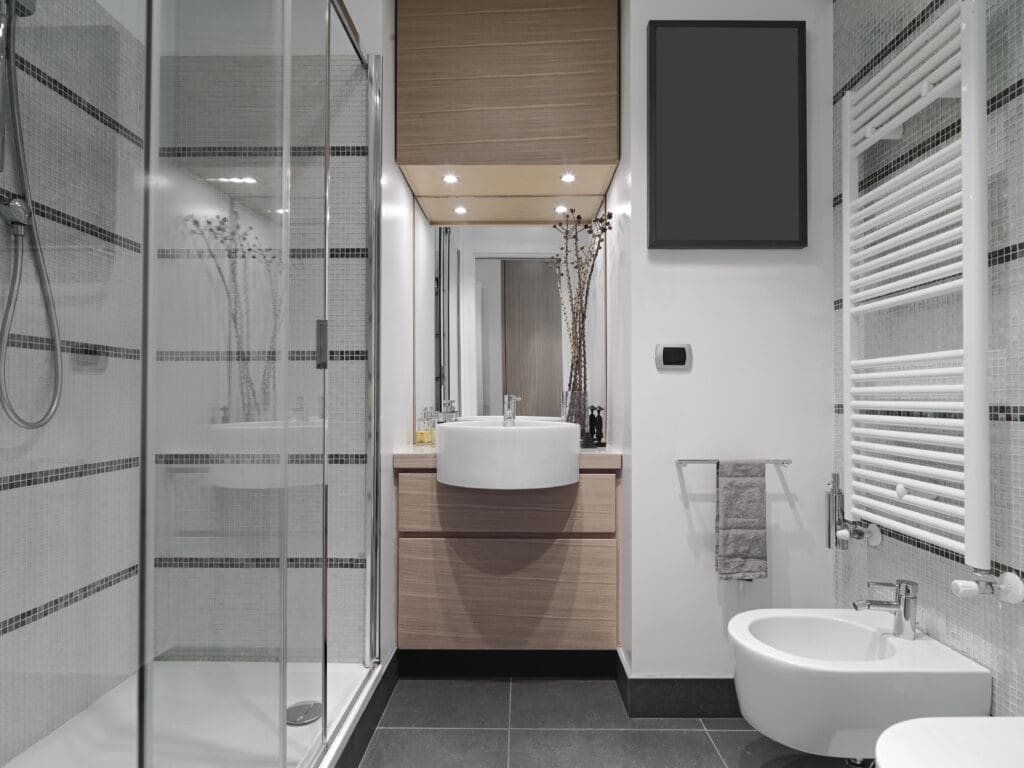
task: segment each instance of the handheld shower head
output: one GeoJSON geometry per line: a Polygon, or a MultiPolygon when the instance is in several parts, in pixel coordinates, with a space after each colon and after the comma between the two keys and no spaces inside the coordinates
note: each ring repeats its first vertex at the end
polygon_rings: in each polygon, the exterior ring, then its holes
{"type": "Polygon", "coordinates": [[[22,226],[28,226],[31,213],[25,201],[19,198],[14,198],[8,203],[0,206],[0,216],[7,225],[13,227],[17,225],[22,226]]]}

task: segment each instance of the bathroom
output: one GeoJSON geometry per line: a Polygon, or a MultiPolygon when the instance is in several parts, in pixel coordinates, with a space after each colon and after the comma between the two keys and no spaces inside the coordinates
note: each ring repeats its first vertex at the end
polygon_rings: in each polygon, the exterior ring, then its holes
{"type": "Polygon", "coordinates": [[[0,767],[103,768],[542,766],[745,768],[871,765],[894,768],[1024,765],[1024,105],[1024,3],[1010,0],[97,0],[3,0],[0,17],[0,303],[0,767]]]}

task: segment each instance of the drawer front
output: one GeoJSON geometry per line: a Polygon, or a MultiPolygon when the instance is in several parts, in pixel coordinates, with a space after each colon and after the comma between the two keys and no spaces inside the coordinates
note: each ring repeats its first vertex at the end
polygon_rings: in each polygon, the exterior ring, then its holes
{"type": "Polygon", "coordinates": [[[400,533],[469,534],[541,534],[549,536],[564,534],[614,534],[616,530],[616,476],[612,474],[583,474],[578,484],[558,488],[516,491],[467,489],[438,484],[435,473],[401,472],[398,476],[398,519],[400,533]]]}
{"type": "Polygon", "coordinates": [[[530,539],[432,538],[418,537],[399,540],[399,647],[417,649],[614,649],[617,644],[617,547],[615,539],[530,539]]]}

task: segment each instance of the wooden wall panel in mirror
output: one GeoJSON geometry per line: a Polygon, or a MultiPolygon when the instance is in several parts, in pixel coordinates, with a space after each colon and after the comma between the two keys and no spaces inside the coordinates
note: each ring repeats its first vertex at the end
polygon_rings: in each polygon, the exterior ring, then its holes
{"type": "MultiPolygon", "coordinates": [[[[500,416],[503,394],[523,396],[518,412],[527,416],[561,417],[561,396],[568,378],[568,343],[559,302],[558,276],[551,262],[562,245],[561,235],[551,226],[494,226],[430,227],[425,216],[419,213],[416,228],[415,277],[415,393],[416,415],[425,407],[438,408],[443,400],[456,400],[463,417],[500,416]]],[[[606,406],[606,282],[605,253],[599,254],[592,279],[587,326],[588,404],[606,406]]]]}

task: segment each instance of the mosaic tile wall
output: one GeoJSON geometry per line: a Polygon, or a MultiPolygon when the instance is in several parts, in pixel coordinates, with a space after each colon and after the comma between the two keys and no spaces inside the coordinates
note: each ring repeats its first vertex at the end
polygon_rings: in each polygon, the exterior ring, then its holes
{"type": "MultiPolygon", "coordinates": [[[[1024,395],[1024,261],[1018,257],[1024,247],[1024,55],[1024,4],[1013,0],[990,0],[987,9],[988,49],[988,147],[990,218],[989,265],[991,311],[989,394],[991,429],[993,557],[997,568],[1024,569],[1024,395]]],[[[992,710],[995,715],[1024,715],[1024,606],[1006,606],[991,598],[957,599],[949,591],[950,580],[970,575],[966,566],[951,553],[926,550],[899,536],[886,534],[881,547],[874,550],[854,541],[847,552],[836,552],[835,595],[839,606],[866,595],[868,580],[914,579],[920,583],[920,615],[925,631],[992,669],[994,680],[992,710]]],[[[834,17],[835,125],[834,186],[836,349],[836,404],[841,403],[841,273],[839,101],[846,89],[869,77],[953,0],[836,0],[834,17]]],[[[880,313],[865,330],[865,354],[899,354],[919,347],[954,349],[960,340],[960,298],[954,295],[880,313]]],[[[926,148],[941,146],[959,133],[957,102],[942,99],[906,125],[902,140],[882,142],[865,155],[862,177],[870,185],[879,184],[926,148]]],[[[837,404],[835,455],[837,472],[842,465],[842,410],[837,404]]]]}
{"type": "MultiPolygon", "coordinates": [[[[37,4],[35,15],[19,21],[17,66],[37,228],[43,242],[63,337],[64,396],[54,421],[38,431],[23,431],[0,415],[0,766],[135,672],[137,665],[142,246],[142,192],[145,77],[145,46],[92,0],[52,0],[37,4]]],[[[50,334],[31,256],[26,255],[23,283],[9,351],[7,378],[16,407],[31,419],[43,412],[53,386],[50,334]]],[[[5,201],[21,191],[8,130],[0,182],[0,196],[5,201]]],[[[5,299],[13,260],[8,230],[0,227],[0,291],[5,299]]]]}
{"type": "Polygon", "coordinates": [[[282,600],[280,572],[266,565],[280,553],[284,535],[289,559],[287,607],[289,661],[316,660],[321,652],[320,571],[297,563],[322,562],[321,479],[328,485],[328,660],[361,662],[364,633],[367,322],[366,317],[366,79],[358,59],[341,51],[330,62],[330,153],[324,156],[326,75],[324,56],[298,55],[291,58],[291,180],[287,256],[282,258],[282,113],[267,94],[281,94],[282,65],[276,57],[244,55],[166,56],[161,59],[161,167],[173,182],[162,195],[154,300],[157,318],[154,395],[160,406],[155,433],[156,653],[162,659],[279,659],[282,600]],[[258,259],[234,259],[181,226],[187,216],[231,215],[258,241],[258,259]],[[326,385],[313,357],[315,320],[324,313],[326,273],[330,355],[326,385]],[[229,299],[216,265],[248,295],[238,306],[229,299]],[[229,426],[242,422],[276,422],[290,425],[247,434],[229,426]],[[321,469],[321,423],[324,401],[328,417],[327,466],[321,469]],[[260,396],[246,405],[238,390],[252,376],[260,396]],[[325,164],[330,175],[328,249],[325,254],[325,164]],[[239,317],[242,339],[228,317],[239,317]]]}

